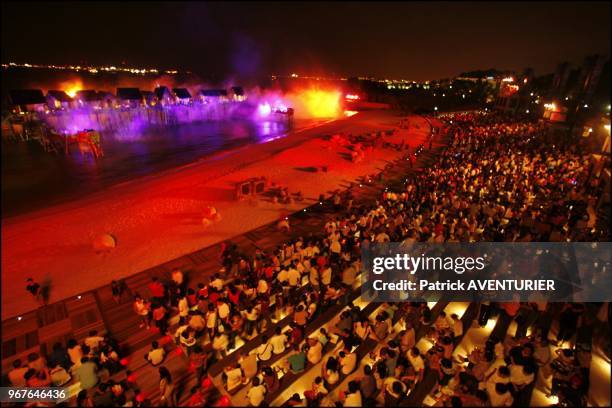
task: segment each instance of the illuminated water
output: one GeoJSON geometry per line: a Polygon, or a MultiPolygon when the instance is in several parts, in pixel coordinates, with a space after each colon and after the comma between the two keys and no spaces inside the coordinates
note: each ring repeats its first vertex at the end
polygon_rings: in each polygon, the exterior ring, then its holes
{"type": "Polygon", "coordinates": [[[199,123],[147,130],[140,134],[102,134],[103,158],[95,159],[90,156],[81,156],[74,145],[70,156],[45,153],[37,142],[2,142],[2,213],[4,217],[23,213],[87,195],[112,185],[190,163],[222,151],[254,143],[261,143],[286,135],[288,129],[283,124],[275,122],[257,122],[232,120],[231,122],[199,123]]]}

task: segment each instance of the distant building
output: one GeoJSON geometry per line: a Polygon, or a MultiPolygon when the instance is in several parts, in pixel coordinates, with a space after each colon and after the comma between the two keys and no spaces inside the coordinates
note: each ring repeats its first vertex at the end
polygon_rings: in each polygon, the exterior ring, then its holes
{"type": "Polygon", "coordinates": [[[67,94],[63,91],[59,90],[48,90],[46,98],[48,107],[51,109],[68,109],[74,107],[75,103],[74,99],[67,94]]]}
{"type": "Polygon", "coordinates": [[[107,104],[107,100],[105,97],[105,93],[92,90],[79,90],[76,94],[75,99],[79,107],[99,109],[103,108],[107,104]]]}
{"type": "Polygon", "coordinates": [[[113,108],[114,107],[119,104],[118,99],[117,97],[110,92],[104,91],[97,91],[97,96],[101,102],[103,107],[113,108]]]}
{"type": "Polygon", "coordinates": [[[117,98],[123,107],[136,107],[140,106],[144,103],[144,99],[141,91],[137,88],[117,88],[117,98]]]}
{"type": "Polygon", "coordinates": [[[522,81],[517,81],[514,76],[507,76],[501,80],[499,87],[499,91],[494,104],[494,109],[509,114],[515,114],[525,107],[529,102],[529,101],[521,90],[522,81]]]}
{"type": "Polygon", "coordinates": [[[188,104],[192,101],[192,97],[189,91],[185,88],[173,88],[173,92],[175,96],[178,103],[183,104],[188,104]]]}
{"type": "Polygon", "coordinates": [[[20,90],[13,90],[9,91],[11,103],[15,108],[22,112],[33,112],[37,111],[41,112],[47,109],[46,105],[47,101],[41,89],[22,89],[20,90]]]}
{"type": "Polygon", "coordinates": [[[175,98],[170,89],[165,86],[159,86],[154,89],[154,91],[153,91],[158,102],[160,104],[163,106],[174,104],[175,100],[175,98]]]}
{"type": "Polygon", "coordinates": [[[198,98],[200,102],[205,103],[218,103],[227,101],[228,99],[227,95],[229,95],[225,89],[208,89],[206,90],[201,90],[198,94],[198,98]]]}
{"type": "Polygon", "coordinates": [[[158,102],[155,93],[151,91],[141,91],[144,101],[147,106],[155,106],[158,102]]]}
{"type": "Polygon", "coordinates": [[[231,99],[238,102],[244,101],[246,98],[243,88],[239,86],[235,86],[231,88],[231,99]]]}

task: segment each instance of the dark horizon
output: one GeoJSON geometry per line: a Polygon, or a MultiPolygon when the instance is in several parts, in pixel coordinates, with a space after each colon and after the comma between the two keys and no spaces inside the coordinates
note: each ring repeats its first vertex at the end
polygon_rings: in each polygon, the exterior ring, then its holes
{"type": "Polygon", "coordinates": [[[461,3],[438,2],[390,3],[277,3],[271,2],[237,3],[20,3],[12,2],[2,4],[2,61],[44,64],[65,64],[120,65],[145,68],[176,69],[214,77],[254,78],[275,74],[327,75],[340,77],[365,76],[396,79],[427,80],[453,77],[463,72],[481,69],[521,70],[530,66],[539,75],[553,72],[557,64],[566,61],[579,66],[585,56],[592,54],[610,55],[610,3],[577,2],[461,3]]]}

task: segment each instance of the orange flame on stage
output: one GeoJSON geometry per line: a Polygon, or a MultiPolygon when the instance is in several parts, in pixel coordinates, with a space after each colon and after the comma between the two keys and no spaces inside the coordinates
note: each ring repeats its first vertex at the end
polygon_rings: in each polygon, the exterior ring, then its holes
{"type": "Polygon", "coordinates": [[[329,118],[336,117],[341,113],[340,102],[342,93],[337,90],[307,89],[299,92],[295,95],[296,103],[297,107],[304,109],[304,113],[313,118],[329,118]]]}
{"type": "Polygon", "coordinates": [[[77,92],[84,89],[84,85],[80,79],[76,79],[72,80],[66,81],[60,84],[60,89],[62,90],[68,95],[73,98],[75,97],[77,92]]]}
{"type": "Polygon", "coordinates": [[[342,113],[341,105],[342,91],[335,89],[323,89],[315,87],[307,87],[309,88],[295,89],[290,91],[279,97],[286,106],[294,108],[296,117],[307,118],[334,118],[339,117],[342,113]]]}

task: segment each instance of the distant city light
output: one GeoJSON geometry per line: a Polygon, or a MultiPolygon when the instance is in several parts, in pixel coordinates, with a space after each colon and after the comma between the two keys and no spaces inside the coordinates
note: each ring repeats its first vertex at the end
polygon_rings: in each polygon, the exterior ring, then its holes
{"type": "Polygon", "coordinates": [[[583,108],[584,106],[584,108],[588,108],[588,104],[584,104],[583,108]]]}
{"type": "Polygon", "coordinates": [[[503,78],[502,81],[503,82],[514,82],[514,78],[512,77],[505,77],[507,78],[503,78]]]}
{"type": "Polygon", "coordinates": [[[529,108],[528,110],[527,108],[526,113],[530,113],[529,108]]]}
{"type": "Polygon", "coordinates": [[[434,110],[437,111],[438,109],[437,105],[436,107],[435,105],[434,110]]]}
{"type": "MultiPolygon", "coordinates": [[[[135,74],[156,74],[160,72],[160,70],[155,68],[140,68],[118,67],[113,65],[107,66],[95,66],[53,65],[22,63],[16,63],[12,62],[8,64],[2,64],[2,68],[17,67],[39,69],[70,70],[79,72],[84,70],[90,72],[88,73],[96,74],[102,71],[118,71],[127,72],[135,74]]],[[[173,69],[162,71],[167,74],[178,74],[178,70],[173,69]]]]}

